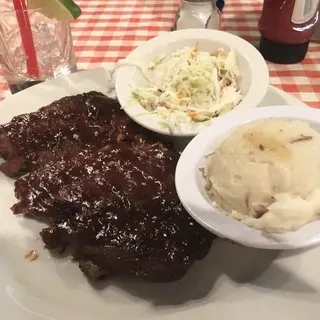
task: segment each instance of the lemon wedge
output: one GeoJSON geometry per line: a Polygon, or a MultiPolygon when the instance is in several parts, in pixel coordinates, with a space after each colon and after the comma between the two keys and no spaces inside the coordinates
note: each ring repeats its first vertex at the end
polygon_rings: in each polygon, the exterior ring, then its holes
{"type": "Polygon", "coordinates": [[[79,6],[75,2],[71,0],[45,0],[47,1],[39,0],[27,0],[27,8],[31,10],[37,10],[49,18],[60,20],[73,20],[78,18],[81,14],[81,10],[79,6]],[[44,4],[45,1],[45,6],[44,4]]]}

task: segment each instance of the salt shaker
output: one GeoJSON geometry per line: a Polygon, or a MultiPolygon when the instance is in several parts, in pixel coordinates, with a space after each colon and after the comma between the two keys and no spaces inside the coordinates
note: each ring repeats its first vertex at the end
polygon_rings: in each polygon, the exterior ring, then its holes
{"type": "Polygon", "coordinates": [[[220,12],[216,5],[216,0],[183,0],[181,6],[176,15],[176,17],[173,30],[187,29],[194,28],[219,29],[221,19],[220,12]]]}

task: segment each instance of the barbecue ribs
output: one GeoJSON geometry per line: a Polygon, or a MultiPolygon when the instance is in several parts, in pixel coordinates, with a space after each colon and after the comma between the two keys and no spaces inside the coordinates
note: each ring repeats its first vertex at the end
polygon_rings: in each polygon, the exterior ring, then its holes
{"type": "Polygon", "coordinates": [[[99,278],[106,275],[133,276],[150,281],[163,282],[181,279],[195,261],[204,258],[210,247],[214,236],[199,225],[189,216],[180,203],[175,190],[174,179],[175,169],[179,155],[171,146],[157,141],[146,131],[131,121],[124,113],[116,101],[109,99],[96,92],[64,98],[32,114],[15,117],[9,124],[3,125],[0,129],[1,153],[7,161],[0,168],[7,175],[20,175],[25,172],[31,173],[15,181],[15,192],[18,202],[11,208],[15,214],[22,213],[47,222],[48,227],[42,230],[40,234],[47,248],[60,250],[68,247],[72,248],[74,259],[78,261],[81,270],[90,278],[99,278]]]}
{"type": "Polygon", "coordinates": [[[49,160],[58,159],[63,156],[78,152],[84,149],[96,148],[106,144],[119,141],[128,137],[134,137],[135,133],[139,131],[138,126],[133,123],[120,108],[119,104],[113,99],[111,99],[100,93],[92,91],[88,93],[63,98],[33,113],[28,114],[24,114],[14,117],[10,123],[0,126],[0,156],[6,160],[4,163],[0,164],[0,170],[5,174],[12,177],[17,177],[31,171],[49,160]]]}

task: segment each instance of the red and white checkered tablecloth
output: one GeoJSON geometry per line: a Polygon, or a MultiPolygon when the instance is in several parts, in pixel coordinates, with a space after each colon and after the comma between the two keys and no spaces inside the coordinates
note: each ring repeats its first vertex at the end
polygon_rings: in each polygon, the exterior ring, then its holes
{"type": "MultiPolygon", "coordinates": [[[[82,16],[72,24],[75,51],[79,69],[87,69],[105,65],[124,57],[133,49],[142,42],[157,35],[160,31],[169,31],[172,27],[176,11],[179,6],[180,0],[77,0],[83,11],[82,16]]],[[[309,52],[305,60],[301,63],[293,65],[279,65],[268,63],[270,74],[270,83],[291,94],[313,107],[320,107],[320,43],[311,43],[309,52]]],[[[257,43],[259,36],[257,25],[262,7],[262,0],[226,0],[226,5],[223,12],[223,29],[227,31],[238,35],[253,43],[257,43]]],[[[0,91],[7,89],[4,79],[0,77],[0,91]]]]}

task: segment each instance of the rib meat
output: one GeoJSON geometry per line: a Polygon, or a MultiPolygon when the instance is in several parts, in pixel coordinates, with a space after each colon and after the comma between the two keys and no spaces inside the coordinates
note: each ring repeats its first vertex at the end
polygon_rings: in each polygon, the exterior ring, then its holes
{"type": "Polygon", "coordinates": [[[203,258],[210,248],[213,236],[194,221],[183,208],[176,194],[174,183],[175,168],[179,154],[160,143],[153,143],[141,137],[132,142],[124,142],[108,146],[96,151],[86,150],[65,161],[49,162],[29,175],[18,180],[15,185],[15,193],[19,201],[13,208],[14,213],[28,214],[47,221],[50,227],[42,230],[41,235],[47,247],[61,249],[71,244],[74,249],[74,258],[79,261],[80,268],[88,277],[95,278],[104,275],[131,275],[153,281],[172,281],[181,278],[195,261],[203,258]]]}
{"type": "Polygon", "coordinates": [[[0,170],[8,176],[20,176],[25,173],[30,173],[15,182],[15,192],[18,202],[12,209],[15,214],[22,213],[47,222],[48,226],[39,233],[48,249],[63,249],[69,246],[73,251],[73,256],[79,263],[80,268],[89,278],[98,278],[105,275],[118,275],[133,276],[152,281],[172,281],[181,278],[195,261],[204,258],[210,247],[214,236],[194,221],[183,208],[176,194],[174,182],[175,168],[179,155],[171,146],[158,142],[146,131],[130,120],[121,109],[117,102],[97,92],[90,92],[84,94],[63,98],[34,113],[17,116],[10,123],[0,126],[0,154],[6,161],[0,165],[0,170]]]}
{"type": "Polygon", "coordinates": [[[4,163],[0,164],[0,170],[5,174],[12,177],[20,176],[35,169],[40,165],[48,161],[78,152],[83,149],[98,148],[103,145],[125,139],[128,137],[134,137],[135,133],[139,131],[138,126],[133,123],[120,108],[119,104],[115,100],[108,98],[100,92],[91,92],[63,98],[33,113],[20,115],[13,118],[11,122],[0,126],[0,156],[6,160],[4,163]]]}

